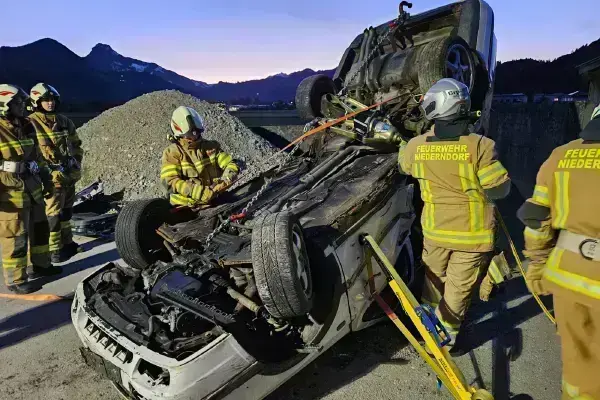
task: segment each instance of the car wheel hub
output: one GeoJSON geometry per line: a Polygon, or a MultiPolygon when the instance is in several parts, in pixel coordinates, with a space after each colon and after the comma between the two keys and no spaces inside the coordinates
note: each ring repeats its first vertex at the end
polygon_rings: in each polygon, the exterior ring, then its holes
{"type": "Polygon", "coordinates": [[[297,275],[301,284],[303,291],[307,298],[311,298],[312,294],[312,284],[309,270],[309,266],[306,249],[302,238],[302,234],[296,225],[292,230],[292,246],[296,262],[296,267],[297,275]]]}
{"type": "Polygon", "coordinates": [[[472,65],[466,49],[462,45],[455,44],[448,49],[446,60],[446,64],[447,74],[449,78],[452,78],[466,85],[471,89],[472,87],[472,65]]]}

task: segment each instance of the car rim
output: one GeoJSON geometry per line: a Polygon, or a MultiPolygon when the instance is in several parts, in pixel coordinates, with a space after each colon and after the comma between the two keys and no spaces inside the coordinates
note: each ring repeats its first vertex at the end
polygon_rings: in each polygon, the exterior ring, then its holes
{"type": "Polygon", "coordinates": [[[448,50],[446,60],[447,77],[452,78],[468,86],[470,90],[472,89],[473,69],[472,60],[469,56],[468,51],[465,47],[459,44],[453,44],[448,50]]]}
{"type": "Polygon", "coordinates": [[[312,295],[312,285],[307,254],[301,232],[298,226],[294,226],[292,230],[292,246],[296,262],[296,272],[306,298],[310,299],[312,295]]]}

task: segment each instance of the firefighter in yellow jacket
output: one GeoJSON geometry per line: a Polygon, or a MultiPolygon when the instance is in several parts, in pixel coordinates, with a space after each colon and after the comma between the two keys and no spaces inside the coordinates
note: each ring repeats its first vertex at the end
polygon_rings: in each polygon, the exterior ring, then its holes
{"type": "Polygon", "coordinates": [[[494,248],[496,228],[493,200],[505,197],[510,192],[510,180],[506,170],[497,158],[494,140],[469,132],[470,98],[468,87],[454,79],[441,79],[425,95],[421,106],[427,119],[435,123],[431,130],[402,144],[399,153],[399,166],[402,172],[418,179],[424,205],[421,221],[424,238],[423,261],[426,267],[426,279],[422,300],[436,309],[436,314],[451,335],[452,345],[466,313],[474,288],[489,266],[494,248]]]}
{"type": "Polygon", "coordinates": [[[23,90],[14,85],[0,84],[0,243],[4,282],[10,290],[19,294],[28,294],[41,288],[34,279],[38,277],[59,274],[63,269],[51,265],[48,249],[49,228],[44,209],[44,196],[52,195],[53,189],[48,170],[37,149],[34,129],[25,117],[26,107],[30,99],[23,90]],[[28,261],[32,263],[31,274],[27,274],[28,261]]]}
{"type": "Polygon", "coordinates": [[[74,242],[71,227],[72,209],[75,198],[75,184],[81,177],[81,165],[83,154],[80,140],[73,122],[63,115],[55,113],[60,101],[60,95],[54,87],[44,83],[39,83],[30,90],[30,95],[35,111],[28,117],[36,130],[39,148],[51,171],[53,181],[55,188],[53,196],[46,200],[46,212],[50,227],[50,235],[49,246],[52,263],[64,262],[82,250],[81,246],[74,242]]]}
{"type": "Polygon", "coordinates": [[[563,374],[563,399],[600,399],[600,250],[600,216],[598,209],[600,190],[600,105],[593,112],[592,119],[580,134],[580,138],[555,149],[539,170],[533,194],[518,211],[518,216],[525,224],[525,254],[530,260],[526,276],[529,289],[540,294],[553,294],[556,320],[562,346],[563,374]]]}
{"type": "Polygon", "coordinates": [[[193,108],[181,106],[174,111],[170,122],[171,132],[169,138],[172,144],[165,149],[162,156],[162,165],[160,177],[161,182],[169,194],[170,203],[175,206],[183,206],[196,207],[207,205],[217,194],[230,186],[239,171],[239,167],[233,160],[231,155],[221,150],[219,143],[202,139],[202,134],[205,128],[203,119],[193,108]]]}

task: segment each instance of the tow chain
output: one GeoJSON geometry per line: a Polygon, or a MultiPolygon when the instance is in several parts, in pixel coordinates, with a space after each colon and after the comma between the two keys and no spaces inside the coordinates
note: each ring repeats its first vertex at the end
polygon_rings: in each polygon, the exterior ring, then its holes
{"type": "MultiPolygon", "coordinates": [[[[233,222],[243,218],[247,215],[250,209],[266,190],[272,181],[267,178],[262,186],[251,199],[241,211],[240,213],[231,215],[217,226],[207,237],[205,241],[205,246],[208,247],[216,235],[223,229],[233,222]]],[[[291,150],[290,152],[285,155],[276,169],[280,169],[284,167],[286,163],[290,160],[295,152],[300,146],[301,142],[298,142],[291,150]]],[[[313,121],[305,125],[305,132],[307,127],[311,125],[314,121],[313,121]]],[[[264,174],[265,170],[258,175],[264,174]]]]}
{"type": "MultiPolygon", "coordinates": [[[[250,209],[266,190],[271,183],[271,179],[265,179],[263,186],[259,189],[246,206],[242,209],[240,213],[231,215],[219,224],[207,237],[205,241],[205,247],[209,246],[216,235],[230,224],[247,216],[250,209]]],[[[409,14],[403,13],[402,8],[399,16],[388,25],[388,31],[384,34],[380,35],[373,49],[367,57],[362,61],[360,65],[346,82],[350,83],[357,77],[368,64],[385,40],[389,38],[395,27],[403,22],[409,14]]],[[[312,134],[325,129],[329,124],[326,124],[327,126],[316,127],[319,123],[319,117],[305,125],[304,130],[304,134],[293,143],[281,150],[282,152],[293,145],[295,146],[287,153],[276,169],[281,169],[289,161],[304,139],[312,134]]],[[[351,117],[359,113],[383,104],[391,99],[384,101],[345,116],[331,123],[333,125],[351,117]]],[[[346,84],[337,95],[341,95],[348,89],[346,84]]],[[[241,180],[240,176],[235,180],[241,180]]],[[[259,176],[266,172],[262,171],[259,176]]]]}

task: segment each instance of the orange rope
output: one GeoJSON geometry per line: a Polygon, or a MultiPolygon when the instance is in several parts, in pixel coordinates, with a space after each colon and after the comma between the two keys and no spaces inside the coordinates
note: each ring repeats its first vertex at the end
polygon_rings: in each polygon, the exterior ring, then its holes
{"type": "Polygon", "coordinates": [[[16,294],[8,294],[0,293],[0,298],[12,299],[16,300],[35,301],[51,301],[49,302],[55,301],[70,300],[73,298],[73,294],[64,296],[60,296],[53,294],[26,294],[22,295],[16,294]]]}

